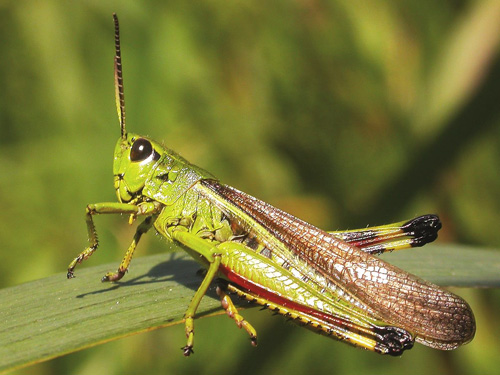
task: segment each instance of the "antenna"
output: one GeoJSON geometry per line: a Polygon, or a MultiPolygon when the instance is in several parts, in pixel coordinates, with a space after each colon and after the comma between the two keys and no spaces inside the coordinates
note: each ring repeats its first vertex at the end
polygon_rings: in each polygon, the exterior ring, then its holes
{"type": "Polygon", "coordinates": [[[115,90],[115,97],[118,117],[120,123],[121,133],[122,140],[126,138],[125,117],[125,102],[124,93],[123,78],[121,58],[120,36],[119,31],[119,22],[116,13],[113,13],[114,24],[115,28],[115,47],[114,68],[115,90]]]}

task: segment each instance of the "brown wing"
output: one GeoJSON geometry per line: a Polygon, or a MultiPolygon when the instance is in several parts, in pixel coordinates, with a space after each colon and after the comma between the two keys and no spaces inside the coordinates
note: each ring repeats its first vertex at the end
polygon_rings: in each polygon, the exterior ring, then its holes
{"type": "Polygon", "coordinates": [[[258,223],[265,228],[277,239],[286,245],[294,255],[331,281],[338,285],[368,306],[387,322],[415,333],[418,341],[431,347],[442,349],[452,349],[471,340],[475,332],[475,321],[471,309],[463,299],[433,284],[423,280],[336,238],[336,237],[260,200],[214,180],[202,180],[202,184],[224,199],[249,215],[258,223]]]}

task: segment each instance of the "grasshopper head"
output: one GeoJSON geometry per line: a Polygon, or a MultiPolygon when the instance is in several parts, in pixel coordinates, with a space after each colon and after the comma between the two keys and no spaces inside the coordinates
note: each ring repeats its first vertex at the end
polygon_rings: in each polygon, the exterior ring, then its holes
{"type": "Polygon", "coordinates": [[[159,144],[139,135],[127,133],[125,125],[125,104],[123,82],[119,28],[119,23],[116,14],[113,14],[115,29],[115,46],[114,69],[115,87],[116,105],[121,131],[121,136],[115,147],[113,172],[114,174],[114,185],[117,195],[119,201],[125,203],[141,197],[142,191],[153,169],[160,157],[162,148],[159,144]]]}
{"type": "Polygon", "coordinates": [[[135,198],[140,197],[143,188],[150,177],[162,153],[162,147],[157,143],[147,138],[134,134],[126,134],[126,138],[120,138],[115,147],[113,171],[114,175],[114,185],[117,195],[119,201],[125,203],[129,202],[135,198]]]}

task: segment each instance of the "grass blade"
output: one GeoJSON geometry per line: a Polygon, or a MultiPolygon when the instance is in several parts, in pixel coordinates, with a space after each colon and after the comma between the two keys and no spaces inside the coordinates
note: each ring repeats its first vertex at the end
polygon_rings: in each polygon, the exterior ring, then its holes
{"type": "MultiPolygon", "coordinates": [[[[0,372],[28,365],[136,333],[180,323],[185,310],[201,279],[195,272],[201,267],[186,256],[174,254],[166,254],[136,258],[132,264],[131,272],[119,283],[101,283],[100,279],[108,270],[116,268],[116,264],[102,265],[94,267],[77,269],[75,279],[67,280],[64,273],[5,289],[0,291],[0,320],[2,324],[0,331],[0,372]]],[[[198,311],[197,317],[212,312],[222,312],[219,301],[214,298],[204,298],[198,311]]]]}
{"type": "MultiPolygon", "coordinates": [[[[186,255],[176,253],[167,255],[163,254],[138,258],[133,261],[131,272],[119,283],[110,284],[99,281],[106,271],[115,268],[116,264],[77,269],[76,279],[66,280],[65,272],[47,278],[0,290],[0,372],[8,371],[133,334],[180,323],[186,308],[202,279],[195,273],[200,267],[186,255]]],[[[416,249],[384,255],[383,258],[412,273],[439,284],[467,287],[500,287],[500,252],[453,245],[435,245],[416,249]]],[[[223,313],[212,289],[210,295],[202,300],[197,317],[223,313]]]]}

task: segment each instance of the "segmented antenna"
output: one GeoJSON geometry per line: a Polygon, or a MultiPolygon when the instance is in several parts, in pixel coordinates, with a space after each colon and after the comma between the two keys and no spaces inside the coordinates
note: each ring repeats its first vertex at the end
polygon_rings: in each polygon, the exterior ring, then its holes
{"type": "Polygon", "coordinates": [[[115,28],[115,47],[114,68],[115,90],[115,96],[117,111],[121,129],[121,135],[122,139],[126,139],[125,116],[125,102],[124,95],[123,78],[121,58],[120,38],[119,31],[119,22],[116,13],[113,13],[113,16],[115,28]]]}

